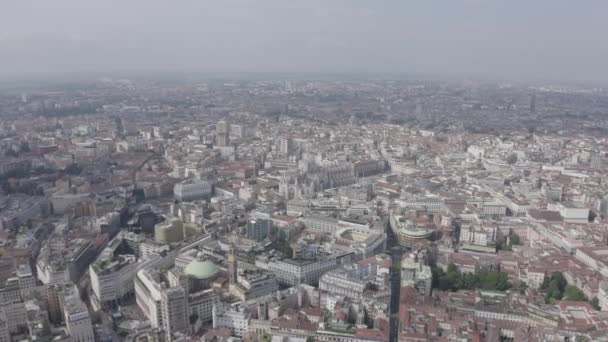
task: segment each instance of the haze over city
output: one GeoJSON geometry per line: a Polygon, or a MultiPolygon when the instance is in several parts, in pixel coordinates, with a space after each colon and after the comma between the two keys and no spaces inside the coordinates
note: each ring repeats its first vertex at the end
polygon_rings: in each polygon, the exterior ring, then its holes
{"type": "Polygon", "coordinates": [[[483,0],[415,1],[321,1],[242,0],[210,1],[183,0],[178,3],[156,0],[82,2],[77,0],[35,1],[4,1],[0,13],[0,75],[15,76],[26,74],[59,74],[67,72],[153,71],[254,72],[383,72],[511,79],[603,82],[608,78],[608,45],[603,43],[608,27],[608,2],[596,0],[573,3],[567,0],[507,1],[483,0]]]}

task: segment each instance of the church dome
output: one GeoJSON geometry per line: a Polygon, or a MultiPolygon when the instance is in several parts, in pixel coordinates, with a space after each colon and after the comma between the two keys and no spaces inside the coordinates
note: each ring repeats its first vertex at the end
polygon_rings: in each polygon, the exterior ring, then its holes
{"type": "Polygon", "coordinates": [[[219,268],[216,264],[209,260],[205,260],[201,255],[199,255],[185,267],[184,271],[187,275],[200,280],[208,279],[214,276],[219,272],[219,268]]]}

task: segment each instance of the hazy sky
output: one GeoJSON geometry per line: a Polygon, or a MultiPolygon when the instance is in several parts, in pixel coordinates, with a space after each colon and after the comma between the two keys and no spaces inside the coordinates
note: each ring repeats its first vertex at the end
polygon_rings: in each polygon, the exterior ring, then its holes
{"type": "Polygon", "coordinates": [[[394,72],[481,76],[515,79],[587,80],[608,82],[608,0],[602,0],[328,0],[0,0],[0,75],[18,75],[22,73],[151,70],[335,72],[394,72]]]}

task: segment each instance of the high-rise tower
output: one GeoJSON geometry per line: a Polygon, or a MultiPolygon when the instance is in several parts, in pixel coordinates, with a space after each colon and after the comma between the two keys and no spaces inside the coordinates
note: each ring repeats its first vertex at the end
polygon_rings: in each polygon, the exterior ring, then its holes
{"type": "Polygon", "coordinates": [[[230,129],[229,124],[222,120],[216,124],[216,142],[217,146],[219,146],[224,147],[229,145],[229,131],[230,129]]]}
{"type": "Polygon", "coordinates": [[[229,280],[231,285],[233,285],[237,283],[237,259],[235,246],[232,243],[231,245],[228,256],[228,266],[229,280]]]}

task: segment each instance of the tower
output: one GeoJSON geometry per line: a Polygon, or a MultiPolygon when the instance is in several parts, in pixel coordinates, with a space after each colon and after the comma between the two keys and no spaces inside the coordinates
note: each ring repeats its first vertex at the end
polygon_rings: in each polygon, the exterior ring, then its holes
{"type": "Polygon", "coordinates": [[[536,109],[536,93],[533,93],[531,96],[529,110],[531,113],[535,113],[536,109]]]}
{"type": "Polygon", "coordinates": [[[224,147],[229,145],[229,124],[222,120],[216,124],[216,142],[217,146],[219,146],[224,147]]]}
{"type": "Polygon", "coordinates": [[[228,265],[229,281],[231,285],[235,285],[237,282],[237,261],[236,250],[233,244],[231,244],[231,246],[229,250],[228,259],[228,265]]]}
{"type": "Polygon", "coordinates": [[[55,324],[61,323],[63,319],[63,306],[61,301],[60,296],[63,290],[61,286],[57,284],[53,285],[48,285],[46,289],[46,297],[48,308],[49,321],[55,324]]]}
{"type": "Polygon", "coordinates": [[[188,299],[184,287],[176,287],[164,289],[161,295],[161,311],[163,327],[168,341],[173,341],[173,336],[177,333],[187,333],[189,330],[188,321],[188,299]]]}

